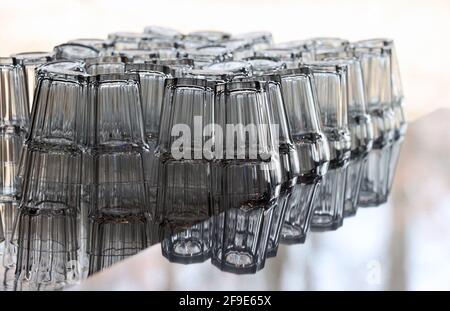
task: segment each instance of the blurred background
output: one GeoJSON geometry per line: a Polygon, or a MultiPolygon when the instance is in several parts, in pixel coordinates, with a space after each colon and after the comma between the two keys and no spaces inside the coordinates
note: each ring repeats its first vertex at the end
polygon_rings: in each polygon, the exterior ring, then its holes
{"type": "Polygon", "coordinates": [[[276,42],[318,36],[335,36],[355,40],[377,37],[387,37],[395,39],[406,99],[405,104],[410,125],[406,141],[403,149],[392,195],[388,204],[375,209],[360,210],[355,218],[346,220],[344,227],[336,232],[310,235],[305,245],[280,247],[278,257],[267,261],[265,269],[254,276],[237,276],[220,272],[208,263],[187,266],[170,264],[160,255],[160,247],[156,245],[136,256],[93,277],[80,287],[87,289],[222,289],[264,289],[359,290],[450,289],[450,157],[450,60],[449,56],[450,2],[446,0],[392,0],[370,1],[346,0],[337,1],[325,0],[296,1],[292,0],[163,1],[111,0],[50,0],[36,1],[0,0],[0,56],[6,56],[17,52],[47,50],[70,39],[83,38],[105,38],[108,33],[116,31],[142,31],[145,25],[158,25],[176,28],[183,32],[198,30],[224,30],[235,33],[259,30],[272,31],[276,42]]]}

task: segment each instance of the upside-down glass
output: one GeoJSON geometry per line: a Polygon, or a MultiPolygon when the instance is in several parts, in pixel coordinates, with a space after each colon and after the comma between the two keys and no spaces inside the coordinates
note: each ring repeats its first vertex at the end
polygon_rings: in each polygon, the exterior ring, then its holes
{"type": "Polygon", "coordinates": [[[23,132],[28,132],[29,124],[29,115],[28,96],[26,80],[25,69],[23,65],[19,64],[17,60],[13,58],[0,58],[0,127],[2,131],[23,132]]]}
{"type": "Polygon", "coordinates": [[[88,58],[92,58],[100,56],[100,51],[94,47],[89,45],[86,45],[78,43],[65,43],[54,47],[55,56],[57,60],[84,60],[88,58]]]}
{"type": "Polygon", "coordinates": [[[247,58],[245,60],[250,66],[252,74],[256,76],[261,75],[273,74],[279,71],[286,69],[286,63],[279,61],[275,58],[258,56],[253,57],[247,58]]]}
{"type": "Polygon", "coordinates": [[[176,73],[167,66],[152,64],[126,64],[126,72],[139,74],[140,80],[142,98],[144,129],[145,136],[148,142],[157,138],[159,134],[162,103],[163,103],[164,87],[166,79],[173,77],[176,73]]]}
{"type": "Polygon", "coordinates": [[[98,218],[92,217],[88,220],[88,238],[87,253],[89,257],[89,275],[99,271],[127,258],[134,255],[140,251],[148,247],[149,235],[149,227],[148,218],[138,214],[131,216],[123,217],[119,216],[105,217],[98,218]]]}
{"type": "Polygon", "coordinates": [[[1,170],[0,179],[0,202],[3,203],[14,202],[20,189],[20,185],[17,185],[17,177],[19,170],[19,163],[25,136],[17,134],[4,132],[5,133],[0,133],[0,166],[1,170]]]}
{"type": "Polygon", "coordinates": [[[36,70],[39,66],[49,62],[53,60],[55,56],[55,52],[25,52],[11,55],[16,61],[24,67],[25,73],[25,77],[26,85],[28,96],[28,102],[30,113],[32,109],[35,88],[37,79],[36,70]]]}
{"type": "Polygon", "coordinates": [[[160,170],[160,183],[157,208],[162,210],[157,213],[165,222],[180,224],[192,224],[192,221],[200,221],[211,217],[211,208],[210,195],[211,183],[210,168],[211,153],[202,147],[212,138],[212,133],[204,133],[205,126],[214,123],[213,90],[214,84],[203,79],[189,78],[173,78],[166,81],[157,151],[161,161],[160,170]]]}
{"type": "Polygon", "coordinates": [[[88,83],[80,63],[69,61],[59,61],[47,64],[39,68],[38,79],[33,107],[33,115],[30,133],[28,138],[32,144],[44,144],[49,147],[54,146],[58,147],[65,146],[75,148],[80,144],[81,132],[82,112],[87,109],[87,87],[88,83]]]}
{"type": "Polygon", "coordinates": [[[175,59],[171,58],[169,59],[155,59],[145,62],[148,63],[156,64],[160,65],[167,66],[172,69],[175,73],[175,77],[182,77],[194,67],[194,60],[187,58],[175,59]]]}
{"type": "Polygon", "coordinates": [[[77,219],[77,211],[71,208],[63,208],[59,209],[49,208],[36,208],[23,206],[19,209],[19,213],[14,235],[14,242],[17,246],[16,286],[15,290],[49,290],[61,289],[65,286],[70,285],[74,285],[82,279],[81,264],[79,260],[79,239],[77,219]]]}
{"type": "Polygon", "coordinates": [[[213,233],[212,256],[211,260],[212,264],[222,270],[239,274],[255,273],[264,267],[267,254],[267,248],[274,206],[267,207],[267,205],[260,206],[254,204],[237,208],[233,208],[214,216],[213,222],[214,226],[213,233]]]}
{"type": "Polygon", "coordinates": [[[81,112],[82,116],[82,144],[91,149],[113,150],[134,148],[140,150],[145,146],[142,110],[140,80],[138,74],[130,73],[123,74],[106,74],[89,77],[90,104],[85,110],[81,112]]]}
{"type": "Polygon", "coordinates": [[[258,51],[256,50],[261,50],[269,47],[273,42],[273,37],[271,33],[266,31],[257,31],[253,32],[243,33],[237,34],[232,36],[231,39],[240,40],[244,40],[250,42],[252,49],[253,50],[258,51]]]}
{"type": "Polygon", "coordinates": [[[278,146],[278,151],[280,162],[281,174],[282,174],[280,194],[274,207],[267,249],[267,257],[272,257],[276,256],[279,243],[281,230],[284,222],[286,208],[290,199],[292,188],[295,184],[300,171],[298,155],[292,140],[284,103],[281,91],[281,77],[278,75],[265,75],[249,78],[249,80],[260,81],[266,81],[267,85],[269,114],[273,117],[273,122],[278,128],[277,132],[279,145],[278,146]]]}
{"type": "Polygon", "coordinates": [[[108,39],[112,41],[113,46],[115,50],[134,49],[139,49],[139,46],[142,41],[154,37],[150,34],[133,32],[117,32],[108,34],[108,39]]]}
{"type": "Polygon", "coordinates": [[[200,69],[207,65],[214,63],[217,63],[233,59],[232,58],[232,55],[229,49],[222,45],[209,45],[205,46],[201,46],[194,50],[189,50],[184,53],[184,57],[194,59],[194,67],[200,69]]]}
{"type": "Polygon", "coordinates": [[[226,40],[230,38],[231,36],[230,34],[225,32],[219,31],[194,31],[196,32],[191,32],[186,35],[186,39],[191,40],[201,41],[205,41],[214,43],[226,40]]]}
{"type": "Polygon", "coordinates": [[[226,61],[224,62],[216,63],[204,66],[202,69],[207,71],[220,72],[228,72],[233,73],[234,78],[239,77],[246,77],[250,75],[251,75],[251,69],[250,65],[246,62],[242,61],[226,61]]]}
{"type": "Polygon", "coordinates": [[[254,55],[261,57],[269,57],[285,63],[288,69],[293,69],[298,68],[300,63],[305,61],[303,51],[300,51],[289,49],[267,48],[267,49],[256,51],[254,55]]]}
{"type": "Polygon", "coordinates": [[[373,127],[371,118],[368,112],[364,88],[363,79],[360,62],[355,58],[342,58],[340,59],[329,59],[326,61],[330,64],[342,65],[347,67],[346,73],[347,87],[346,94],[348,122],[351,138],[351,150],[350,161],[346,172],[344,217],[348,217],[356,214],[359,192],[361,185],[363,172],[367,163],[367,155],[372,148],[373,138],[373,127]]]}
{"type": "Polygon", "coordinates": [[[278,141],[277,132],[269,104],[269,83],[258,81],[240,81],[220,84],[216,85],[215,100],[215,114],[218,127],[224,130],[223,135],[215,133],[216,157],[212,167],[213,197],[215,209],[222,213],[215,218],[212,262],[221,269],[241,273],[250,273],[255,272],[264,266],[269,238],[273,212],[280,192],[282,176],[278,150],[278,141]]]}
{"type": "Polygon", "coordinates": [[[364,172],[358,203],[359,206],[377,206],[387,201],[389,182],[389,174],[391,153],[391,149],[395,133],[395,117],[393,113],[391,104],[392,100],[392,90],[390,74],[391,72],[391,58],[389,49],[377,47],[370,47],[360,46],[356,42],[352,48],[353,54],[359,59],[361,63],[368,108],[372,119],[374,136],[373,148],[368,157],[367,167],[364,172]]]}
{"type": "Polygon", "coordinates": [[[310,68],[302,66],[299,68],[280,71],[282,92],[292,138],[299,158],[300,173],[288,202],[284,225],[281,234],[281,243],[304,243],[309,226],[310,216],[318,182],[327,171],[330,158],[330,152],[328,142],[322,130],[318,104],[313,75],[310,68]]]}
{"type": "Polygon", "coordinates": [[[152,35],[156,37],[168,38],[175,39],[180,38],[184,35],[182,33],[175,29],[164,27],[152,25],[144,27],[144,33],[152,35]]]}
{"type": "Polygon", "coordinates": [[[361,47],[363,46],[370,47],[379,47],[384,49],[389,56],[390,60],[390,72],[391,94],[391,104],[395,119],[395,131],[394,142],[391,149],[390,164],[388,182],[388,195],[392,185],[395,174],[396,167],[399,159],[402,142],[406,133],[407,126],[405,114],[403,106],[403,90],[399,68],[395,46],[393,40],[387,39],[372,39],[368,40],[360,41],[356,44],[361,47]]]}
{"type": "Polygon", "coordinates": [[[125,70],[125,58],[118,56],[104,56],[102,57],[94,58],[85,60],[84,65],[85,69],[87,73],[92,75],[105,74],[110,74],[114,73],[119,74],[123,74],[125,70]]]}
{"type": "Polygon", "coordinates": [[[312,69],[317,89],[319,107],[323,126],[323,130],[327,138],[330,148],[330,166],[319,187],[313,212],[311,228],[315,230],[331,230],[336,229],[342,225],[345,200],[346,167],[350,156],[351,144],[351,139],[348,126],[347,105],[347,72],[348,68],[339,64],[335,64],[327,62],[315,62],[310,65],[312,69]]]}
{"type": "Polygon", "coordinates": [[[174,226],[170,224],[164,224],[162,229],[163,231],[163,239],[161,242],[162,255],[172,262],[187,264],[192,263],[202,262],[210,258],[211,254],[213,227],[212,228],[213,218],[209,218],[209,219],[193,225],[186,228],[174,226]]]}

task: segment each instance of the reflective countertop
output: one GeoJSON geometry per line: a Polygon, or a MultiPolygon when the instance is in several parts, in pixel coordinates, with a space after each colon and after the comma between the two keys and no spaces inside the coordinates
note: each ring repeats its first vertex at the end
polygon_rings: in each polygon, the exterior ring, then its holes
{"type": "Polygon", "coordinates": [[[450,116],[450,109],[440,109],[410,124],[403,146],[392,192],[388,203],[374,208],[360,208],[355,217],[346,218],[342,227],[333,232],[311,232],[303,245],[280,245],[277,256],[267,260],[264,269],[252,275],[236,275],[218,270],[208,262],[188,265],[171,263],[161,255],[161,246],[156,244],[140,253],[96,274],[68,290],[439,290],[450,290],[450,187],[450,116]]]}

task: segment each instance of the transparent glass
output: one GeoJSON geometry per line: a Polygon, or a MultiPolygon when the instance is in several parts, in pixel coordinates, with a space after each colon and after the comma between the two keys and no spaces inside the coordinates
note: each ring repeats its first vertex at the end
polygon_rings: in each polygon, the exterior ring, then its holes
{"type": "Polygon", "coordinates": [[[26,86],[28,95],[28,102],[30,113],[32,109],[32,107],[37,78],[37,73],[36,69],[40,66],[51,61],[55,59],[55,54],[52,52],[26,52],[24,53],[13,54],[12,57],[20,64],[24,67],[25,73],[26,86]]]}
{"type": "Polygon", "coordinates": [[[94,47],[90,45],[86,45],[78,43],[65,43],[54,47],[55,56],[57,60],[84,60],[84,59],[97,57],[100,55],[100,51],[94,47]]]}
{"type": "Polygon", "coordinates": [[[25,69],[22,65],[18,64],[16,60],[12,58],[0,58],[0,129],[5,130],[11,129],[14,131],[20,131],[27,132],[29,127],[29,116],[28,93],[26,81],[25,69]]]}
{"type": "Polygon", "coordinates": [[[213,232],[212,221],[212,217],[200,223],[194,225],[188,228],[173,226],[169,224],[165,225],[163,229],[166,236],[161,242],[162,255],[172,262],[181,263],[185,264],[203,262],[207,260],[211,257],[212,239],[213,232]]]}
{"type": "Polygon", "coordinates": [[[256,272],[264,267],[267,251],[267,245],[270,233],[270,229],[272,221],[273,207],[265,208],[256,206],[250,207],[242,206],[241,208],[235,209],[231,209],[214,217],[214,230],[212,256],[211,260],[212,264],[222,270],[239,274],[252,273],[256,272]]]}
{"type": "Polygon", "coordinates": [[[315,201],[317,189],[320,179],[316,179],[309,182],[297,182],[292,189],[289,199],[287,203],[285,217],[281,233],[281,243],[286,244],[295,244],[304,243],[310,226],[311,219],[313,212],[313,202],[315,201]]]}
{"type": "Polygon", "coordinates": [[[15,234],[14,242],[17,246],[16,282],[15,287],[16,290],[50,290],[61,289],[65,286],[77,284],[82,278],[81,269],[81,264],[79,260],[79,239],[77,219],[77,211],[71,208],[57,209],[37,209],[22,206],[19,210],[15,234]]]}

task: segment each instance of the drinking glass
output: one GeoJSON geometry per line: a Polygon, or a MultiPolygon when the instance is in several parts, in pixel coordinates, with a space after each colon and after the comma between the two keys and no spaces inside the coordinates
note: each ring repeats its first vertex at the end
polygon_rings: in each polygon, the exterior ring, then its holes
{"type": "Polygon", "coordinates": [[[202,221],[207,219],[212,215],[211,196],[211,167],[212,153],[203,147],[213,139],[212,133],[203,132],[206,126],[214,123],[214,83],[205,79],[189,78],[173,78],[166,80],[160,123],[160,129],[157,148],[160,164],[157,216],[162,221],[172,224],[183,225],[190,224],[194,221],[202,221]]]}
{"type": "Polygon", "coordinates": [[[174,77],[181,77],[187,74],[194,66],[194,60],[187,58],[183,58],[179,59],[175,58],[170,58],[166,59],[155,59],[145,62],[160,65],[167,66],[173,70],[174,70],[174,77]]]}
{"type": "Polygon", "coordinates": [[[183,34],[177,30],[172,28],[150,25],[151,26],[146,26],[144,29],[144,33],[152,35],[156,37],[168,38],[173,39],[182,38],[183,34]]]}
{"type": "Polygon", "coordinates": [[[267,251],[267,247],[272,219],[273,211],[273,207],[261,206],[254,204],[230,209],[214,217],[214,228],[211,263],[223,271],[241,274],[255,273],[264,267],[267,251]]]}
{"type": "Polygon", "coordinates": [[[73,285],[81,281],[82,276],[80,272],[79,249],[79,240],[77,220],[77,211],[71,208],[63,208],[59,209],[49,208],[35,208],[26,206],[22,206],[19,210],[15,232],[14,242],[17,246],[16,290],[50,290],[61,289],[68,285],[73,285]]]}
{"type": "Polygon", "coordinates": [[[214,43],[226,40],[230,38],[231,36],[229,33],[220,31],[211,31],[207,30],[205,31],[199,31],[191,32],[186,35],[186,39],[191,40],[201,41],[205,41],[214,43]]]}
{"type": "Polygon", "coordinates": [[[172,262],[181,263],[185,264],[203,262],[209,259],[211,255],[213,229],[212,224],[212,218],[210,218],[195,225],[184,227],[172,226],[169,224],[163,224],[163,239],[161,242],[162,255],[172,262]]]}
{"type": "Polygon", "coordinates": [[[391,56],[389,50],[382,47],[378,47],[366,46],[354,43],[352,47],[352,53],[358,58],[361,63],[365,89],[367,99],[368,109],[372,119],[374,136],[373,148],[368,157],[367,167],[364,172],[358,203],[359,206],[377,206],[387,201],[389,182],[389,173],[392,143],[395,137],[395,116],[392,110],[391,101],[392,103],[391,65],[391,56]]]}
{"type": "Polygon", "coordinates": [[[37,67],[38,67],[55,59],[55,54],[52,52],[25,52],[11,55],[11,57],[15,59],[17,63],[23,66],[25,71],[25,76],[26,86],[28,97],[28,105],[31,113],[33,101],[37,78],[36,71],[37,67]]]}
{"type": "Polygon", "coordinates": [[[114,73],[119,74],[123,74],[125,71],[125,58],[118,56],[101,56],[103,57],[94,58],[85,60],[84,65],[86,72],[91,75],[106,74],[110,74],[114,73]]]}
{"type": "Polygon", "coordinates": [[[32,114],[33,115],[30,133],[28,138],[32,144],[37,144],[56,147],[77,148],[80,142],[80,138],[82,127],[82,115],[83,111],[88,109],[87,104],[88,99],[87,90],[88,83],[86,74],[80,70],[84,70],[79,62],[65,61],[56,61],[39,67],[38,78],[35,95],[32,114]]]}
{"type": "Polygon", "coordinates": [[[258,51],[256,50],[261,50],[269,47],[273,42],[273,37],[272,33],[265,31],[256,31],[254,32],[250,32],[237,34],[232,36],[231,39],[240,40],[244,40],[250,42],[253,50],[258,51]]]}
{"type": "Polygon", "coordinates": [[[312,70],[304,65],[296,69],[288,69],[280,71],[282,96],[285,106],[291,136],[299,158],[300,173],[287,204],[285,220],[282,230],[282,243],[300,243],[304,241],[309,227],[309,222],[317,186],[322,177],[327,173],[330,157],[330,151],[327,139],[323,132],[313,74],[312,70]]]}
{"type": "Polygon", "coordinates": [[[29,126],[29,114],[28,97],[25,70],[23,65],[19,64],[15,58],[0,58],[0,127],[3,131],[22,132],[27,133],[29,126]]]}
{"type": "Polygon", "coordinates": [[[279,61],[275,58],[258,56],[247,58],[245,60],[250,66],[252,74],[256,76],[263,75],[267,75],[274,74],[279,71],[286,69],[286,63],[279,61]]]}
{"type": "Polygon", "coordinates": [[[342,225],[345,200],[346,167],[350,156],[351,144],[351,138],[348,126],[347,103],[347,74],[348,68],[340,64],[335,64],[331,62],[315,62],[310,64],[316,84],[320,114],[323,126],[323,130],[327,138],[330,148],[330,166],[328,172],[324,177],[319,187],[312,218],[311,228],[315,230],[332,230],[337,228],[342,225]]]}
{"type": "Polygon", "coordinates": [[[149,222],[148,218],[138,214],[131,216],[110,215],[99,218],[90,217],[88,221],[88,239],[87,252],[89,259],[89,276],[127,258],[136,254],[149,246],[148,241],[149,240],[148,233],[149,222]]]}
{"type": "Polygon", "coordinates": [[[3,132],[5,133],[0,133],[0,163],[1,167],[0,182],[0,202],[5,203],[14,202],[20,189],[20,185],[17,185],[17,177],[19,169],[19,163],[21,155],[23,143],[24,143],[24,136],[12,133],[3,132]]]}
{"type": "Polygon", "coordinates": [[[222,45],[207,45],[205,46],[201,46],[194,50],[189,50],[184,53],[184,57],[194,59],[194,67],[200,69],[209,64],[223,62],[232,59],[232,54],[229,49],[222,45]]]}
{"type": "Polygon", "coordinates": [[[113,44],[114,50],[135,49],[139,49],[139,45],[143,40],[150,39],[154,37],[150,34],[133,32],[117,32],[108,34],[108,38],[113,44]]]}
{"type": "Polygon", "coordinates": [[[94,47],[90,45],[86,45],[78,43],[65,43],[54,47],[55,56],[57,60],[75,60],[73,61],[88,59],[86,58],[90,58],[99,57],[100,51],[94,47]]]}

